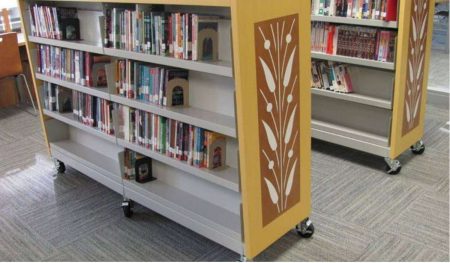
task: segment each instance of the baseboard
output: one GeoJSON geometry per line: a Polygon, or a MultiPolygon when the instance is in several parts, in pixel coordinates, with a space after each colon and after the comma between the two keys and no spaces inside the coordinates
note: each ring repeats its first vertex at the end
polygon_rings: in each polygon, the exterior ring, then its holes
{"type": "Polygon", "coordinates": [[[427,104],[444,109],[449,109],[449,99],[450,93],[445,91],[442,91],[438,89],[430,88],[429,86],[428,91],[428,99],[427,104]]]}

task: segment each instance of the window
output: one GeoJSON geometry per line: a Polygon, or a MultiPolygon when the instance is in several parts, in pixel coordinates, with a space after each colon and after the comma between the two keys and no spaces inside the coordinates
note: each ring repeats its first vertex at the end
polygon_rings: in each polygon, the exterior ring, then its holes
{"type": "Polygon", "coordinates": [[[3,33],[7,31],[8,26],[6,23],[6,17],[8,21],[9,19],[9,28],[14,32],[21,32],[21,25],[20,14],[16,1],[12,0],[8,0],[4,1],[0,1],[0,33],[3,33]]]}

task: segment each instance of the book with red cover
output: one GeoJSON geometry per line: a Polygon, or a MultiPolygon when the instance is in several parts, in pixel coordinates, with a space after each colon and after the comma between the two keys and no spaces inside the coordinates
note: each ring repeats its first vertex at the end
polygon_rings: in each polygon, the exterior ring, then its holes
{"type": "Polygon", "coordinates": [[[397,14],[398,0],[387,0],[386,5],[386,15],[385,20],[388,21],[397,21],[397,14]]]}

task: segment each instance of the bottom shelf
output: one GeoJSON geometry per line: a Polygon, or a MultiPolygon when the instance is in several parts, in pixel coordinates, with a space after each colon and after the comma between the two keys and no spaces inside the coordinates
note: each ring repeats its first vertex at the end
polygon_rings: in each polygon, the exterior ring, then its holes
{"type": "Polygon", "coordinates": [[[366,152],[383,157],[388,157],[390,152],[389,139],[385,137],[337,125],[316,120],[312,120],[312,136],[313,138],[325,141],[344,146],[361,151],[366,152]]]}
{"type": "Polygon", "coordinates": [[[128,181],[124,180],[125,192],[126,197],[131,199],[168,218],[220,244],[238,253],[242,253],[243,245],[241,239],[241,221],[240,216],[229,211],[163,182],[158,180],[143,184],[138,183],[134,181],[128,181]]]}
{"type": "Polygon", "coordinates": [[[96,181],[106,186],[120,194],[123,194],[123,190],[122,181],[120,175],[120,169],[118,161],[104,155],[100,152],[82,145],[72,140],[62,140],[64,141],[51,142],[50,145],[52,157],[64,162],[65,164],[75,168],[82,173],[90,177],[96,181]]]}

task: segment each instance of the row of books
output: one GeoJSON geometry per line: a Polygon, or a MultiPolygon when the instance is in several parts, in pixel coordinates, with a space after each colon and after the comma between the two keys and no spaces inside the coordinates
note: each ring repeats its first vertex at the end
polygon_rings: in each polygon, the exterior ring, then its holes
{"type": "Polygon", "coordinates": [[[336,92],[345,93],[349,93],[353,92],[353,87],[348,65],[340,63],[336,63],[328,61],[312,61],[311,73],[312,75],[312,82],[311,84],[313,88],[324,89],[336,92]]]}
{"type": "Polygon", "coordinates": [[[129,149],[125,149],[124,154],[124,158],[123,165],[124,169],[123,174],[123,179],[128,180],[134,180],[140,183],[144,183],[155,180],[156,178],[152,176],[152,159],[148,157],[135,152],[129,149]]]}
{"type": "Polygon", "coordinates": [[[113,107],[113,102],[76,91],[71,90],[45,81],[42,88],[42,95],[45,109],[62,113],[73,113],[74,119],[86,125],[97,129],[107,134],[112,135],[114,134],[113,115],[112,117],[113,107]]]}
{"type": "Polygon", "coordinates": [[[77,84],[89,87],[102,87],[107,86],[105,67],[106,63],[110,63],[110,57],[101,55],[97,55],[87,52],[51,46],[45,45],[38,45],[37,52],[37,71],[42,74],[55,78],[76,83],[77,84]]]}
{"type": "Polygon", "coordinates": [[[72,91],[73,97],[72,96],[73,112],[74,118],[85,125],[95,128],[105,133],[110,135],[114,135],[113,114],[113,103],[107,100],[76,91],[72,91]]]}
{"type": "Polygon", "coordinates": [[[218,60],[218,25],[219,18],[215,16],[200,16],[195,14],[154,12],[145,10],[131,10],[114,7],[105,11],[105,36],[104,45],[107,47],[156,55],[169,56],[176,58],[190,60],[218,60]]]}
{"type": "Polygon", "coordinates": [[[391,21],[397,21],[398,0],[312,0],[312,15],[335,16],[362,19],[367,19],[391,21]]]}
{"type": "Polygon", "coordinates": [[[46,6],[39,6],[36,4],[29,8],[28,12],[31,28],[31,34],[34,36],[54,39],[63,40],[80,40],[80,27],[79,20],[77,17],[77,9],[73,8],[66,8],[46,6]]]}
{"type": "Polygon", "coordinates": [[[189,83],[188,79],[189,71],[180,69],[160,67],[149,64],[141,63],[128,60],[119,60],[115,63],[116,77],[116,82],[117,94],[129,98],[141,100],[163,106],[181,106],[188,105],[189,83]]]}
{"type": "Polygon", "coordinates": [[[339,55],[374,60],[385,62],[393,62],[395,58],[395,46],[397,37],[397,33],[393,31],[357,26],[337,25],[329,23],[319,22],[312,22],[312,28],[311,45],[313,51],[320,52],[332,55],[339,55]]]}
{"type": "Polygon", "coordinates": [[[224,166],[226,162],[226,140],[225,136],[191,125],[178,121],[159,116],[145,111],[139,110],[122,105],[118,105],[119,124],[118,137],[164,155],[184,162],[195,167],[212,169],[224,166]]]}

